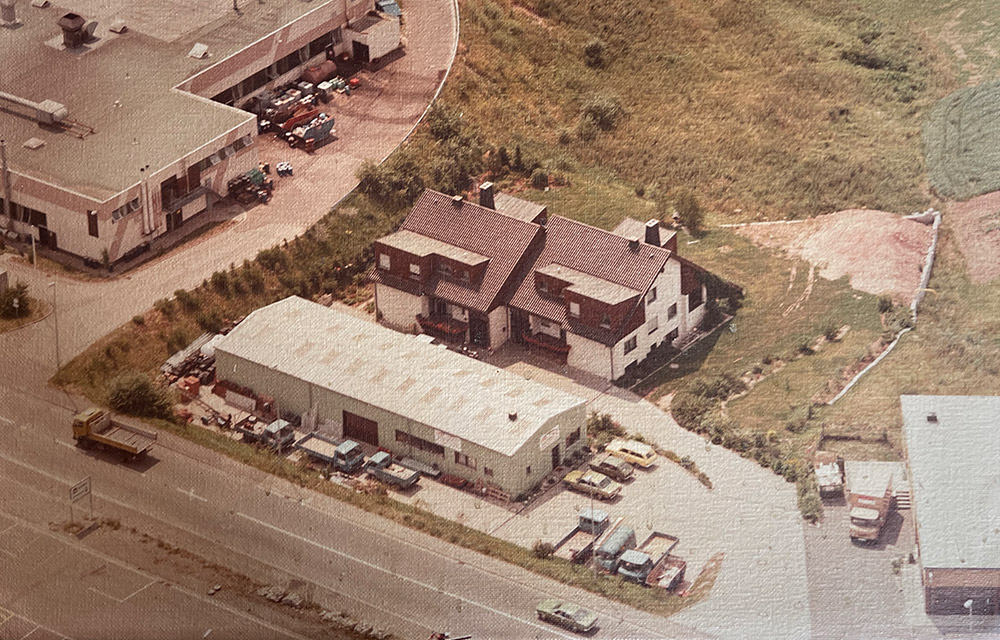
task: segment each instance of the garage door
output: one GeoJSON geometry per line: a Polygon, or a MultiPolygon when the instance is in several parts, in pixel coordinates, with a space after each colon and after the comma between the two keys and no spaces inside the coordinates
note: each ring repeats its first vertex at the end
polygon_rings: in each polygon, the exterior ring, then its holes
{"type": "Polygon", "coordinates": [[[378,446],[378,424],[377,422],[343,410],[343,415],[344,437],[353,439],[376,446],[378,446]]]}

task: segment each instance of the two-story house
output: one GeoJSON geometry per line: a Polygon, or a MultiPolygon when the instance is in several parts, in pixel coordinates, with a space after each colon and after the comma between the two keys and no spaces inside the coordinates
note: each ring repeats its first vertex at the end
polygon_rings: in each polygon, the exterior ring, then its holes
{"type": "Polygon", "coordinates": [[[645,359],[654,347],[683,340],[703,320],[706,304],[705,271],[676,255],[676,236],[653,220],[645,224],[628,218],[613,233],[559,216],[548,216],[545,207],[494,191],[490,182],[481,186],[479,205],[428,190],[421,196],[399,231],[375,242],[376,264],[371,274],[376,287],[376,309],[382,322],[402,330],[421,330],[443,338],[496,348],[508,340],[541,350],[575,368],[610,379],[622,377],[627,368],[645,359]]]}

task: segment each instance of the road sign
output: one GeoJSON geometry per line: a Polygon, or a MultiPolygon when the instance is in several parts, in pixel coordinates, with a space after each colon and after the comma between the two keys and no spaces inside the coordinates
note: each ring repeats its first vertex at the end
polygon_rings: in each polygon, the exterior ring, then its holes
{"type": "Polygon", "coordinates": [[[70,502],[75,502],[91,494],[91,480],[89,476],[70,488],[70,502]]]}

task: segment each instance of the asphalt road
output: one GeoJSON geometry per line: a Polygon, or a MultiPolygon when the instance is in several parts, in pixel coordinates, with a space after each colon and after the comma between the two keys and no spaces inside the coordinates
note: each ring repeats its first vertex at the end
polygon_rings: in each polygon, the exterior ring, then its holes
{"type": "Polygon", "coordinates": [[[230,611],[195,595],[158,584],[156,576],[142,573],[86,549],[86,541],[68,543],[65,536],[50,531],[69,517],[65,497],[71,484],[91,476],[97,514],[158,536],[247,575],[300,581],[311,599],[324,606],[352,612],[357,617],[408,638],[421,638],[436,628],[472,634],[478,638],[571,638],[575,636],[536,620],[533,607],[542,597],[566,597],[598,611],[603,621],[595,638],[707,638],[704,634],[563,585],[389,522],[216,455],[163,433],[151,459],[131,465],[123,465],[113,456],[76,449],[67,434],[72,410],[8,390],[0,391],[1,420],[7,443],[0,455],[0,479],[6,491],[0,514],[0,547],[9,556],[0,595],[5,610],[65,636],[148,637],[150,619],[176,631],[179,638],[222,625],[236,637],[274,637],[275,631],[251,615],[230,611]],[[95,590],[71,588],[95,564],[114,564],[116,574],[95,587],[110,596],[95,598],[95,590]],[[51,607],[49,597],[58,593],[65,606],[51,607]],[[74,561],[52,563],[54,555],[74,561]]]}

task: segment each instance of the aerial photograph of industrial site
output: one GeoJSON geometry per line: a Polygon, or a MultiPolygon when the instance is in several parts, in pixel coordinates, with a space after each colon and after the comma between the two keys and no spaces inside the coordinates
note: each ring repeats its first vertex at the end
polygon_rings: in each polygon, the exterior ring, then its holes
{"type": "Polygon", "coordinates": [[[520,640],[524,639],[867,640],[1000,640],[1000,17],[986,0],[174,0],[0,0],[0,639],[520,640]]]}

